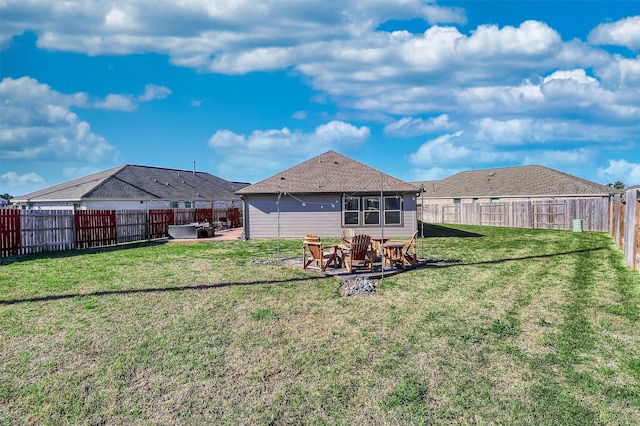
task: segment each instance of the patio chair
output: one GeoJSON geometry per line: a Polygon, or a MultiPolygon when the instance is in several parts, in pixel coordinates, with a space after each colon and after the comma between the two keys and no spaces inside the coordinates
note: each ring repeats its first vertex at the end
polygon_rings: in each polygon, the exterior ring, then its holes
{"type": "Polygon", "coordinates": [[[321,271],[325,271],[328,266],[332,264],[337,267],[337,245],[332,245],[331,248],[324,247],[319,236],[308,234],[305,238],[303,244],[303,269],[306,269],[314,261],[321,271]],[[309,253],[307,256],[307,249],[309,253]]]}
{"type": "Polygon", "coordinates": [[[349,273],[351,273],[354,267],[366,267],[373,273],[373,264],[375,257],[371,242],[371,237],[367,235],[355,235],[352,239],[347,252],[344,253],[344,263],[349,273]]]}
{"type": "Polygon", "coordinates": [[[342,231],[341,244],[347,247],[350,245],[352,239],[356,234],[355,235],[355,230],[351,228],[343,228],[342,231]]]}
{"type": "Polygon", "coordinates": [[[417,249],[416,245],[417,237],[419,232],[417,230],[413,235],[409,243],[404,247],[403,252],[403,260],[407,263],[413,265],[417,265],[417,249]]]}

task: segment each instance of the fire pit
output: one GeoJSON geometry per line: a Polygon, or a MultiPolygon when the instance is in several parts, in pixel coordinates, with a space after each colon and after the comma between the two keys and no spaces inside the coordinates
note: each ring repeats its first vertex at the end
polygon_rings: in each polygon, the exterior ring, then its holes
{"type": "Polygon", "coordinates": [[[360,294],[371,294],[376,292],[378,285],[375,281],[371,280],[367,277],[357,277],[353,280],[349,280],[343,282],[339,289],[339,293],[343,296],[348,296],[360,294]]]}

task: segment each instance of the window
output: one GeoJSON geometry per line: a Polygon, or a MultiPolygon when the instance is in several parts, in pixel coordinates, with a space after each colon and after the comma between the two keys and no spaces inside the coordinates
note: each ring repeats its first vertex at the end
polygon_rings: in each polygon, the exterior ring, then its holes
{"type": "Polygon", "coordinates": [[[175,209],[179,208],[179,203],[174,201],[173,201],[171,202],[170,203],[170,208],[175,209]]]}
{"type": "MultiPolygon", "coordinates": [[[[373,226],[380,225],[381,217],[380,213],[381,209],[380,197],[372,196],[359,197],[345,196],[343,199],[343,226],[373,226]]],[[[402,211],[403,205],[402,200],[402,196],[389,196],[384,198],[384,225],[402,225],[402,211]]]]}
{"type": "Polygon", "coordinates": [[[380,224],[380,197],[363,197],[364,223],[366,225],[376,225],[380,224]]]}
{"type": "Polygon", "coordinates": [[[461,199],[459,198],[454,198],[453,201],[454,204],[459,204],[461,203],[461,199]]]}
{"type": "Polygon", "coordinates": [[[477,198],[473,198],[473,203],[479,203],[479,199],[477,198]]]}
{"type": "Polygon", "coordinates": [[[185,208],[192,208],[192,203],[189,201],[185,201],[184,204],[185,208]]]}
{"type": "Polygon", "coordinates": [[[360,199],[356,197],[343,197],[343,215],[344,225],[356,225],[356,226],[360,224],[359,217],[360,203],[360,199]]]}
{"type": "Polygon", "coordinates": [[[401,225],[402,200],[401,196],[392,196],[390,197],[384,197],[384,209],[385,225],[401,225]]]}
{"type": "Polygon", "coordinates": [[[497,203],[501,200],[498,198],[491,198],[490,201],[492,203],[497,203]]]}

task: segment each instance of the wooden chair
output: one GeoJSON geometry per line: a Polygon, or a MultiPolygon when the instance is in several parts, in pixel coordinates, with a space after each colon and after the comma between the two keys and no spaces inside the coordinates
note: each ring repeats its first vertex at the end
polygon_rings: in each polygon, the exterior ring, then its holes
{"type": "Polygon", "coordinates": [[[403,261],[411,265],[417,265],[417,249],[416,244],[417,238],[419,231],[416,231],[413,235],[408,245],[405,246],[403,250],[403,261]]]}
{"type": "Polygon", "coordinates": [[[342,232],[341,243],[343,245],[347,247],[350,245],[351,241],[356,234],[355,235],[355,230],[351,228],[343,228],[342,232]]]}
{"type": "Polygon", "coordinates": [[[372,273],[373,269],[374,255],[370,236],[366,235],[355,235],[352,239],[347,252],[344,253],[344,263],[349,273],[352,273],[354,267],[367,267],[372,273]]]}
{"type": "Polygon", "coordinates": [[[321,271],[325,271],[328,266],[332,264],[337,267],[337,245],[332,245],[330,250],[324,251],[328,248],[323,247],[320,237],[310,234],[305,237],[303,244],[303,269],[306,269],[314,261],[321,271]],[[309,253],[307,256],[307,249],[309,253]]]}

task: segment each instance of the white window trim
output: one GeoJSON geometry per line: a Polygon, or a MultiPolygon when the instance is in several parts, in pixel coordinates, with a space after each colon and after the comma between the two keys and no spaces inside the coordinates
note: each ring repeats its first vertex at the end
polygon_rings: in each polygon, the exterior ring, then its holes
{"type": "Polygon", "coordinates": [[[404,199],[402,195],[384,196],[382,202],[385,203],[385,200],[391,198],[398,199],[400,203],[400,209],[385,209],[383,213],[379,208],[384,205],[380,203],[380,196],[371,195],[359,196],[345,196],[342,197],[342,207],[341,216],[342,226],[347,227],[369,228],[380,227],[380,220],[384,220],[384,226],[399,227],[403,227],[404,217],[404,199]],[[346,200],[354,199],[358,200],[358,210],[345,210],[346,200]],[[377,213],[378,215],[378,223],[365,223],[365,213],[377,213]],[[391,212],[398,212],[399,216],[399,223],[387,223],[387,213],[391,212]],[[353,213],[357,213],[357,224],[347,223],[345,219],[347,213],[353,213]],[[378,209],[370,208],[365,208],[366,204],[365,199],[376,199],[378,202],[378,209]]]}

